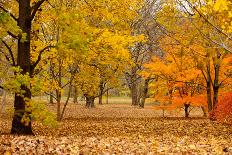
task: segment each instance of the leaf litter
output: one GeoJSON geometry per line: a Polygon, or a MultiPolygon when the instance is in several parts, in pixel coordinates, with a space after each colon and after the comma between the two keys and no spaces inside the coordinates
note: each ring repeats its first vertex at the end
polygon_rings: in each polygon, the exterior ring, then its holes
{"type": "MultiPolygon", "coordinates": [[[[37,122],[33,122],[33,129],[36,136],[15,136],[9,134],[11,123],[10,118],[0,118],[0,124],[1,128],[0,133],[0,154],[63,154],[81,154],[85,155],[92,154],[99,154],[103,155],[114,154],[199,154],[232,154],[232,126],[214,122],[204,118],[196,117],[187,119],[180,117],[161,118],[159,113],[149,108],[141,109],[133,107],[120,105],[116,108],[112,108],[117,105],[98,106],[96,109],[87,109],[79,105],[71,105],[67,109],[65,118],[57,127],[53,128],[44,126],[37,122]]],[[[50,107],[51,109],[55,110],[55,107],[50,107]]]]}

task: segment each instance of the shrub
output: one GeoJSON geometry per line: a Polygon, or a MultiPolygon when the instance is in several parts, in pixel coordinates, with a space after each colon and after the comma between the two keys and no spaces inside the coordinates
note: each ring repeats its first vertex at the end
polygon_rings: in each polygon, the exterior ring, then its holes
{"type": "Polygon", "coordinates": [[[225,94],[219,97],[219,101],[217,106],[215,110],[211,113],[211,119],[226,123],[232,124],[232,92],[228,92],[230,93],[225,93],[225,94]]]}

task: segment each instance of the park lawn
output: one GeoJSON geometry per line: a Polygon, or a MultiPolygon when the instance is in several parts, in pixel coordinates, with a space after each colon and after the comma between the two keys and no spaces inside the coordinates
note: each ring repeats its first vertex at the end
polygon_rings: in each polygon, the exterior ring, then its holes
{"type": "MultiPolygon", "coordinates": [[[[232,154],[232,126],[227,125],[214,122],[202,117],[202,112],[198,109],[192,112],[192,118],[186,119],[182,117],[183,113],[178,111],[179,115],[174,112],[166,112],[166,118],[161,117],[163,111],[154,110],[153,106],[147,106],[143,109],[136,107],[132,107],[128,104],[119,104],[97,105],[96,108],[88,109],[82,105],[74,104],[69,104],[63,121],[59,123],[57,127],[46,127],[37,122],[33,123],[34,132],[36,136],[15,136],[9,135],[11,123],[11,117],[6,114],[1,117],[0,122],[0,154],[6,153],[21,154],[87,154],[167,154],[171,153],[182,154],[232,154]]],[[[49,105],[50,110],[55,111],[56,105],[49,105]]]]}

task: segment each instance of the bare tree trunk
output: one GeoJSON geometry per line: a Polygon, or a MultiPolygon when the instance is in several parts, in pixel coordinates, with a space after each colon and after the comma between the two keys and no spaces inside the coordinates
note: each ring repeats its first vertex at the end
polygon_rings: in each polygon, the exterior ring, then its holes
{"type": "MultiPolygon", "coordinates": [[[[56,89],[57,103],[57,120],[60,121],[61,119],[61,91],[59,88],[57,91],[56,89]]],[[[59,62],[58,66],[59,64],[59,71],[58,74],[59,72],[58,79],[58,85],[60,89],[62,86],[62,70],[61,59],[59,58],[58,62],[59,62]]]]}
{"type": "Polygon", "coordinates": [[[213,96],[214,94],[213,99],[213,109],[215,109],[217,105],[218,101],[218,97],[219,87],[219,72],[220,68],[219,64],[216,64],[214,67],[215,71],[214,75],[215,74],[213,89],[213,96]]]}
{"type": "Polygon", "coordinates": [[[74,89],[73,100],[74,103],[78,103],[78,94],[77,89],[74,85],[74,89]]]}
{"type": "Polygon", "coordinates": [[[85,94],[86,100],[86,107],[89,108],[93,108],[94,107],[94,103],[95,97],[93,96],[91,96],[87,94],[85,94]]]}
{"type": "Polygon", "coordinates": [[[61,113],[61,91],[60,90],[56,90],[57,106],[57,121],[60,121],[61,113]]]}
{"type": "Polygon", "coordinates": [[[189,110],[190,104],[184,104],[185,117],[188,118],[189,116],[189,110]]]}
{"type": "Polygon", "coordinates": [[[144,83],[144,87],[142,93],[141,101],[139,105],[141,108],[144,108],[146,97],[147,99],[148,91],[148,87],[150,79],[148,78],[146,79],[145,79],[144,83]]]}
{"type": "MultiPolygon", "coordinates": [[[[17,3],[19,3],[19,12],[18,25],[22,31],[22,33],[26,33],[26,40],[22,40],[21,36],[18,40],[18,45],[17,62],[17,66],[19,66],[22,70],[21,75],[25,75],[29,73],[31,77],[32,75],[33,69],[31,68],[30,51],[30,47],[31,27],[32,22],[31,11],[30,0],[21,0],[17,3]]],[[[33,135],[31,123],[31,115],[30,117],[31,112],[26,110],[26,103],[25,98],[31,99],[31,93],[30,88],[24,85],[20,86],[20,90],[24,92],[23,96],[19,94],[15,94],[14,107],[14,114],[12,123],[11,134],[12,134],[33,135]],[[22,120],[24,117],[28,118],[27,121],[22,120]]]]}
{"type": "Polygon", "coordinates": [[[207,114],[205,109],[202,105],[201,108],[203,112],[203,116],[206,117],[207,117],[207,114]]]}
{"type": "Polygon", "coordinates": [[[50,104],[54,104],[52,92],[50,92],[51,94],[49,96],[49,102],[50,104]]]}
{"type": "Polygon", "coordinates": [[[134,106],[138,105],[138,93],[137,86],[136,71],[136,67],[134,67],[132,68],[131,81],[131,90],[132,104],[134,106]]]}
{"type": "Polygon", "coordinates": [[[131,94],[132,98],[132,105],[135,106],[138,104],[137,99],[138,99],[137,96],[137,88],[136,84],[132,84],[131,94]]]}
{"type": "Polygon", "coordinates": [[[60,118],[60,120],[62,120],[64,115],[65,110],[70,98],[71,94],[72,84],[70,83],[68,94],[67,98],[62,111],[60,118]]]}
{"type": "Polygon", "coordinates": [[[139,85],[137,85],[137,104],[139,107],[141,100],[142,94],[142,90],[141,90],[139,85]]]}
{"type": "Polygon", "coordinates": [[[103,104],[102,101],[103,95],[104,91],[103,93],[104,89],[104,85],[103,81],[101,81],[99,87],[99,104],[102,105],[103,104]]]}
{"type": "Polygon", "coordinates": [[[102,105],[103,104],[102,99],[103,101],[103,95],[101,94],[99,94],[99,99],[98,97],[99,101],[99,105],[102,105]]]}
{"type": "Polygon", "coordinates": [[[211,88],[211,77],[210,73],[211,75],[210,64],[210,60],[207,65],[207,89],[206,87],[207,91],[207,97],[208,109],[210,113],[212,110],[212,103],[211,88]]]}
{"type": "Polygon", "coordinates": [[[106,97],[106,104],[109,104],[109,90],[107,88],[106,97]]]}

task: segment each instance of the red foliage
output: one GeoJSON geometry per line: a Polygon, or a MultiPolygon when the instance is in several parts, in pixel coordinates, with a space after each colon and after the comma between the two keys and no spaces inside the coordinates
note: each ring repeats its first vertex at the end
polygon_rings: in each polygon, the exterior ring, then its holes
{"type": "Polygon", "coordinates": [[[232,124],[232,92],[230,92],[225,94],[220,97],[219,96],[219,101],[217,106],[215,110],[212,112],[211,117],[213,119],[215,119],[221,122],[223,122],[227,123],[232,124]]]}

